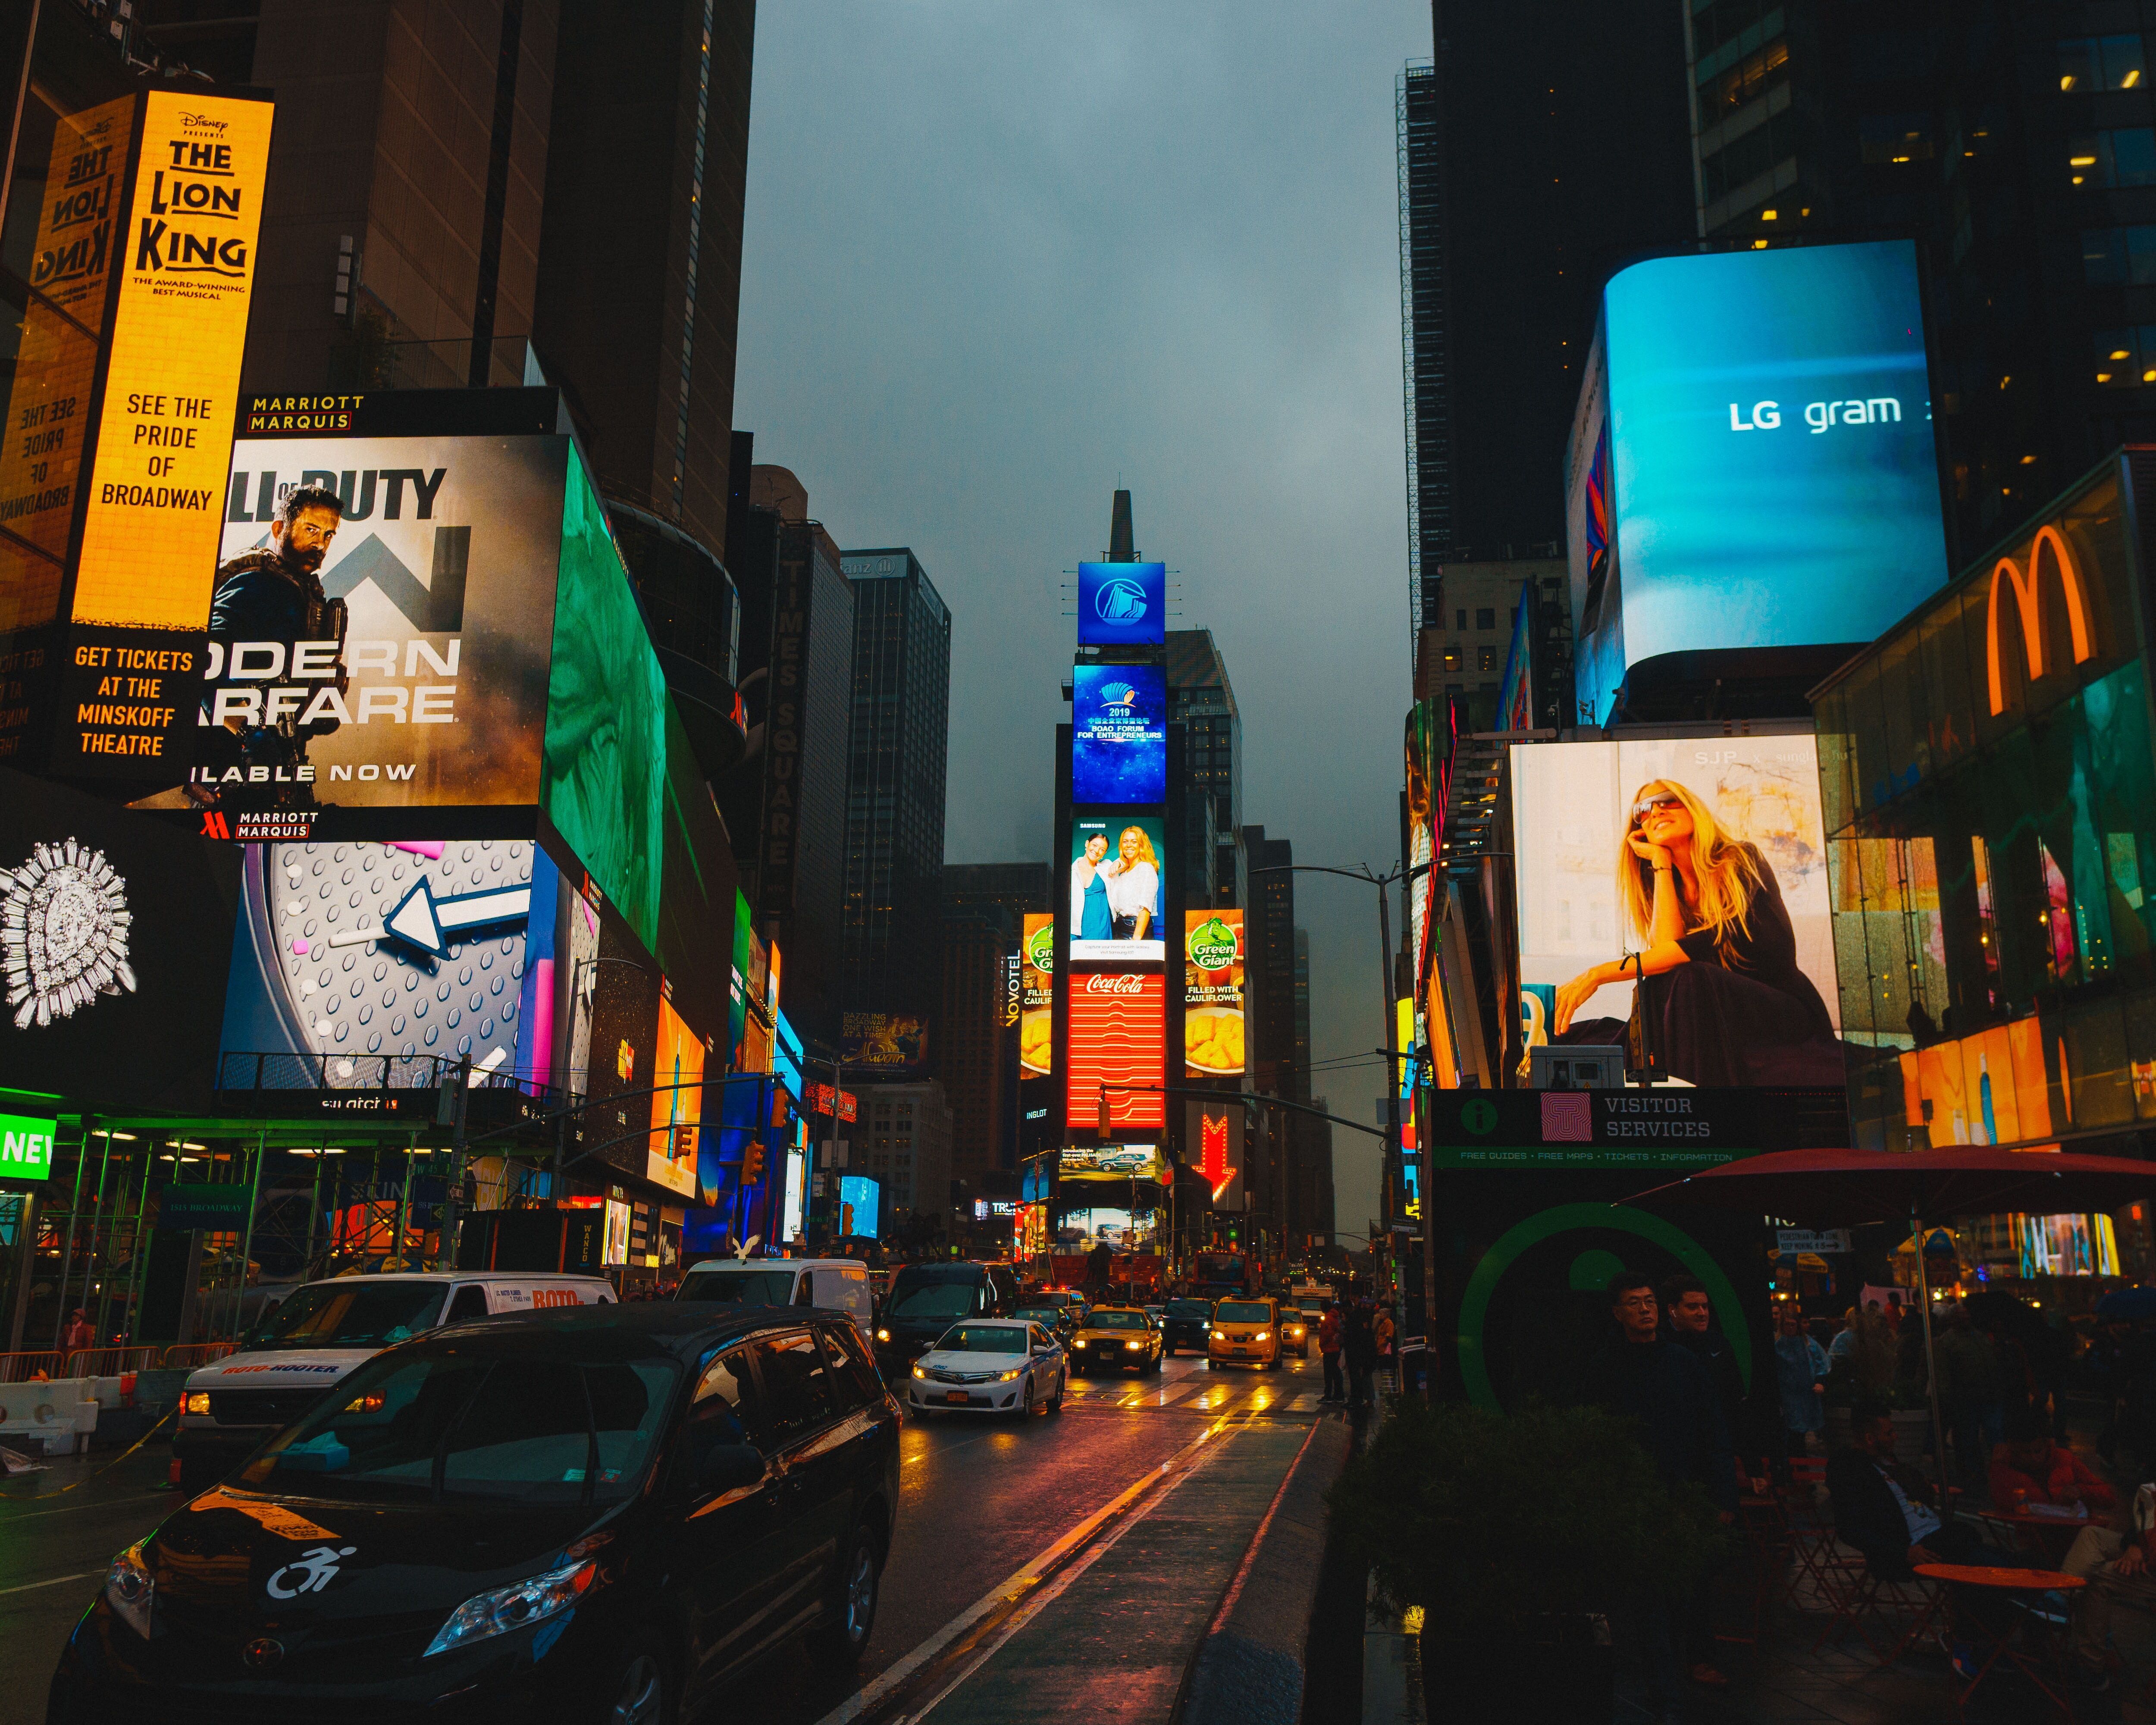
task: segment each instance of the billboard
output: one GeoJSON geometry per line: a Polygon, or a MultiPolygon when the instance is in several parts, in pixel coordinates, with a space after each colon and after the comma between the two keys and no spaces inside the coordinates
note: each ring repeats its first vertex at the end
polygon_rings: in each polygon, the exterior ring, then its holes
{"type": "Polygon", "coordinates": [[[1079,664],[1073,668],[1072,800],[1078,804],[1161,804],[1167,798],[1166,731],[1168,697],[1163,666],[1079,664]]]}
{"type": "Polygon", "coordinates": [[[1185,1105],[1186,1144],[1192,1147],[1186,1163],[1205,1178],[1210,1191],[1209,1207],[1214,1210],[1238,1211],[1245,1210],[1245,1113],[1240,1104],[1209,1105],[1191,1101],[1185,1105]]]}
{"type": "Polygon", "coordinates": [[[1160,644],[1165,641],[1166,603],[1165,564],[1155,562],[1081,562],[1079,566],[1078,641],[1081,644],[1100,645],[1160,644]]]}
{"type": "Polygon", "coordinates": [[[128,220],[117,234],[117,289],[73,586],[72,619],[80,626],[62,667],[54,760],[59,770],[141,779],[181,766],[189,703],[182,700],[209,597],[254,275],[274,110],[269,99],[151,90],[143,96],[128,220]]]}
{"type": "Polygon", "coordinates": [[[1153,1086],[1152,1090],[1113,1090],[1107,1092],[1111,1127],[1158,1129],[1165,1124],[1163,1098],[1158,1087],[1165,1084],[1166,983],[1163,972],[1075,973],[1070,978],[1066,1096],[1067,1118],[1074,1132],[1096,1124],[1101,1085],[1153,1086]]]}
{"type": "Polygon", "coordinates": [[[217,1050],[217,1017],[231,955],[233,907],[239,887],[239,859],[228,846],[216,845],[55,783],[0,768],[0,1089],[68,1097],[70,1107],[164,1107],[193,1112],[207,1107],[217,1050]]]}
{"type": "Polygon", "coordinates": [[[1915,246],[1896,240],[1668,257],[1635,264],[1613,276],[1604,291],[1600,348],[1607,402],[1608,474],[1594,484],[1600,430],[1578,426],[1573,449],[1573,533],[1584,535],[1598,504],[1608,515],[1614,551],[1591,608],[1583,545],[1572,547],[1582,699],[1600,721],[1623,675],[1646,659],[1689,650],[1871,641],[1943,583],[1948,572],[1915,246]]]}
{"type": "Polygon", "coordinates": [[[891,1079],[920,1070],[926,1062],[927,1034],[926,1018],[917,1015],[849,1012],[843,1014],[840,1040],[840,1062],[843,1068],[866,1074],[873,1079],[891,1079]]]}
{"type": "Polygon", "coordinates": [[[838,1233],[841,1238],[880,1238],[880,1183],[870,1177],[847,1174],[839,1177],[839,1213],[838,1233]]]}
{"type": "Polygon", "coordinates": [[[659,1006],[656,1039],[649,1084],[654,1086],[680,1086],[691,1087],[655,1090],[650,1099],[651,1130],[647,1152],[645,1173],[651,1181],[694,1201],[697,1196],[698,1143],[701,1128],[706,1047],[675,1009],[669,991],[662,988],[659,1006]]]}
{"type": "MultiPolygon", "coordinates": [[[[428,832],[425,822],[352,819],[353,811],[531,804],[539,799],[559,562],[568,589],[576,552],[564,540],[565,439],[551,436],[367,435],[337,428],[297,436],[247,436],[234,445],[222,547],[204,609],[210,644],[188,792],[198,803],[228,810],[336,810],[319,836],[401,838],[428,832]]],[[[575,620],[561,660],[567,677],[586,667],[583,649],[616,644],[608,608],[586,583],[575,583],[575,620]]],[[[273,412],[253,398],[249,418],[281,425],[296,418],[363,427],[364,412],[305,416],[273,412]]]]}
{"type": "Polygon", "coordinates": [[[1165,824],[1159,816],[1074,816],[1070,836],[1070,913],[1069,958],[1072,963],[1165,963],[1165,824]]]}
{"type": "Polygon", "coordinates": [[[226,1081],[235,1088],[377,1089],[431,1082],[434,1060],[470,1060],[478,1074],[546,1077],[562,977],[554,961],[558,877],[552,860],[531,840],[435,840],[385,844],[273,843],[244,846],[239,912],[233,935],[221,1039],[226,1081]],[[252,1055],[309,1055],[320,1059],[251,1061],[252,1055]]]}
{"type": "Polygon", "coordinates": [[[1158,1182],[1168,1178],[1168,1163],[1158,1145],[1149,1142],[1068,1145],[1062,1147],[1059,1154],[1059,1178],[1063,1180],[1127,1180],[1134,1178],[1158,1182]]]}
{"type": "Polygon", "coordinates": [[[1685,962],[1647,976],[1647,1029],[1670,1074],[1699,1086],[1844,1085],[1815,739],[1807,735],[1515,745],[1510,751],[1522,1009],[1532,1041],[1623,1044],[1635,984],[1611,978],[1620,954],[1681,950],[1685,962]]]}
{"type": "Polygon", "coordinates": [[[1245,1000],[1245,913],[1241,908],[1188,910],[1184,912],[1184,1071],[1186,1077],[1243,1077],[1246,1066],[1245,1000]]]}
{"type": "Polygon", "coordinates": [[[1021,1014],[1019,1058],[1023,1075],[1047,1076],[1053,1070],[1053,983],[1055,918],[1050,914],[1029,912],[1024,915],[1021,966],[1021,1014]]]}

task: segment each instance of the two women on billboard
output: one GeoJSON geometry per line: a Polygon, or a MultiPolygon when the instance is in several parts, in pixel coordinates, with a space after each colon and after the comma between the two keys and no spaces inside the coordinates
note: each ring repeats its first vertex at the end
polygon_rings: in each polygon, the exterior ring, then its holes
{"type": "Polygon", "coordinates": [[[1677,781],[1659,778],[1642,785],[1634,798],[1618,860],[1619,903],[1643,946],[1635,956],[1594,965],[1558,988],[1552,1029],[1558,1041],[1610,1044],[1625,1040],[1625,1028],[1614,1019],[1579,1021],[1578,1012],[1603,987],[1640,978],[1640,1014],[1645,1032],[1669,1075],[1697,1086],[1840,1085],[1845,1074],[1833,1019],[1818,989],[1799,966],[1794,928],[1773,869],[1757,845],[1724,829],[1699,796],[1677,781]]]}
{"type": "Polygon", "coordinates": [[[1074,821],[1070,885],[1071,958],[1082,961],[1116,959],[1164,960],[1165,947],[1162,923],[1163,891],[1161,868],[1161,823],[1156,817],[1142,817],[1122,822],[1082,818],[1074,821]]]}

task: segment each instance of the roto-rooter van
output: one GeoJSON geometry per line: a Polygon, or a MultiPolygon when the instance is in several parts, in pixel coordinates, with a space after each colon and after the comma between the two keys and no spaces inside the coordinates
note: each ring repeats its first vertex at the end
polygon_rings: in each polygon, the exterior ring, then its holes
{"type": "Polygon", "coordinates": [[[187,1378],[172,1446],[180,1486],[191,1494],[213,1485],[266,1440],[305,1413],[323,1393],[374,1354],[424,1331],[485,1317],[613,1301],[613,1287],[601,1277],[542,1273],[445,1271],[341,1276],[306,1284],[279,1306],[245,1338],[239,1352],[198,1368],[187,1378]]]}

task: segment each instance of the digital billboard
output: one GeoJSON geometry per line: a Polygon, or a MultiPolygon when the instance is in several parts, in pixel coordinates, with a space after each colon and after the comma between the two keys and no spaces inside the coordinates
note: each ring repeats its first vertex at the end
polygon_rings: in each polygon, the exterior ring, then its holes
{"type": "Polygon", "coordinates": [[[1073,668],[1072,800],[1078,804],[1160,804],[1166,799],[1166,730],[1168,701],[1164,668],[1158,665],[1116,665],[1081,664],[1073,668]]]}
{"type": "MultiPolygon", "coordinates": [[[[242,437],[235,445],[220,557],[203,611],[209,641],[187,792],[198,803],[229,811],[305,811],[306,837],[395,839],[427,834],[426,819],[352,819],[357,812],[538,802],[551,659],[566,680],[587,667],[586,651],[617,646],[611,608],[572,572],[580,547],[565,543],[563,486],[569,440],[554,436],[372,436],[330,430],[300,436],[242,437]],[[576,597],[569,629],[556,629],[557,562],[576,597]]],[[[256,421],[283,424],[295,417],[365,424],[360,414],[298,416],[254,411],[256,421]]],[[[664,762],[655,742],[644,758],[664,762]]]]}
{"type": "Polygon", "coordinates": [[[1053,982],[1055,917],[1045,913],[1025,913],[1021,959],[1021,1013],[1019,1056],[1022,1072],[1040,1076],[1052,1072],[1053,982]]]}
{"type": "Polygon", "coordinates": [[[1078,642],[1088,645],[1158,644],[1164,642],[1167,606],[1164,562],[1081,562],[1079,568],[1078,642]]]}
{"type": "Polygon", "coordinates": [[[275,108],[268,99],[151,90],[141,98],[137,167],[114,266],[117,287],[74,574],[71,614],[78,628],[62,667],[54,761],[62,772],[153,779],[178,766],[190,716],[184,674],[192,668],[214,564],[254,281],[275,108]]]}
{"type": "Polygon", "coordinates": [[[1185,1104],[1186,1163],[1205,1179],[1210,1191],[1209,1207],[1215,1210],[1238,1211],[1245,1210],[1245,1115],[1239,1104],[1207,1106],[1194,1101],[1185,1104]]]}
{"type": "Polygon", "coordinates": [[[1670,1075],[1701,1086],[1845,1085],[1815,738],[1794,735],[1513,745],[1511,758],[1522,1009],[1532,1040],[1623,1045],[1635,983],[1614,973],[1623,954],[1649,952],[1647,1030],[1670,1075]],[[1656,952],[1683,956],[1656,971],[1656,952]]]}
{"type": "Polygon", "coordinates": [[[656,1042],[649,1084],[654,1086],[685,1086],[680,1089],[656,1089],[650,1099],[651,1127],[644,1172],[649,1179],[692,1200],[696,1199],[706,1050],[675,1009],[668,992],[662,990],[659,1005],[656,1042]]]}
{"type": "Polygon", "coordinates": [[[851,1072],[881,1079],[898,1077],[921,1069],[926,1062],[928,1035],[926,1019],[919,1015],[850,1012],[843,1014],[839,1042],[841,1066],[851,1072]]]}
{"type": "Polygon", "coordinates": [[[551,1040],[564,978],[554,962],[558,875],[547,856],[529,840],[414,840],[395,844],[303,842],[244,846],[239,914],[233,938],[221,1042],[233,1088],[372,1089],[429,1083],[435,1060],[470,1060],[477,1075],[543,1076],[549,1059],[533,1040],[551,1040]],[[320,1060],[250,1061],[259,1055],[309,1055],[320,1060]]]}
{"type": "Polygon", "coordinates": [[[1074,963],[1164,963],[1165,875],[1168,864],[1163,819],[1156,816],[1078,816],[1072,818],[1070,843],[1069,958],[1074,963]]]}
{"type": "Polygon", "coordinates": [[[838,1232],[841,1238],[880,1238],[880,1183],[872,1178],[850,1174],[839,1177],[839,1217],[838,1232]]]}
{"type": "Polygon", "coordinates": [[[1618,272],[1604,288],[1599,339],[1607,400],[1608,463],[1599,490],[1592,482],[1600,435],[1578,427],[1571,457],[1574,540],[1590,529],[1599,497],[1613,549],[1591,606],[1584,547],[1573,545],[1574,619],[1579,626],[1581,697],[1599,722],[1629,669],[1660,655],[1691,650],[1871,641],[1945,581],[1948,567],[1916,248],[1905,239],[1652,259],[1618,272]]]}
{"type": "Polygon", "coordinates": [[[1245,1000],[1245,913],[1240,908],[1188,910],[1184,913],[1184,1046],[1186,1077],[1241,1077],[1246,1069],[1245,1000]]]}
{"type": "Polygon", "coordinates": [[[68,1097],[70,1107],[162,1107],[196,1112],[208,1106],[216,1060],[218,1019],[230,957],[240,860],[235,852],[51,782],[0,768],[0,1089],[68,1097]]]}
{"type": "Polygon", "coordinates": [[[1164,1101],[1158,1087],[1165,1083],[1166,979],[1162,971],[1075,973],[1070,978],[1066,1115],[1073,1132],[1096,1126],[1102,1085],[1151,1086],[1150,1090],[1112,1089],[1107,1092],[1111,1127],[1160,1128],[1165,1122],[1164,1101]]]}

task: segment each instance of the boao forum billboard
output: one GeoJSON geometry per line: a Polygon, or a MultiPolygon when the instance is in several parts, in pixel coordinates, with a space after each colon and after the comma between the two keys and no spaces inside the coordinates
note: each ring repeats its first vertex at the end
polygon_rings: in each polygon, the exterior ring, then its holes
{"type": "MultiPolygon", "coordinates": [[[[1629,669],[1649,659],[1682,651],[1873,640],[1944,581],[1948,570],[1917,266],[1912,244],[1891,240],[1649,259],[1616,274],[1604,290],[1600,335],[1608,416],[1606,485],[1614,557],[1607,580],[1574,592],[1583,638],[1578,694],[1600,720],[1629,669]]],[[[1575,437],[1574,463],[1584,463],[1601,439],[1575,437]]]]}

